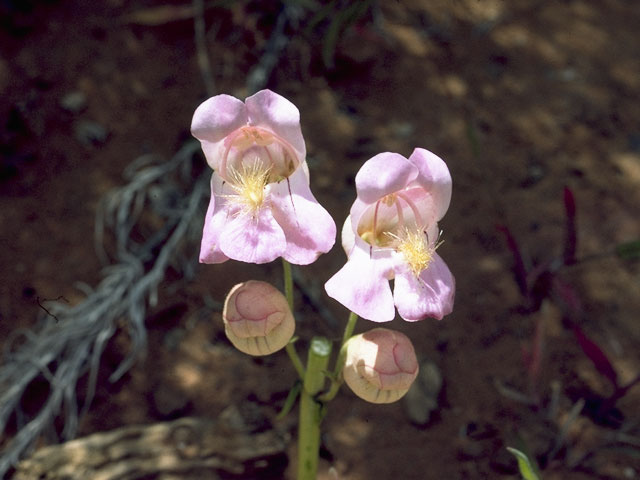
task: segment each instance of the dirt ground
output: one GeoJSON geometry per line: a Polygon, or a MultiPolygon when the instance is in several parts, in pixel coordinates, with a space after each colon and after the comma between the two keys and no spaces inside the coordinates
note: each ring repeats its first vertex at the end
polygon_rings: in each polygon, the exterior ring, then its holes
{"type": "MultiPolygon", "coordinates": [[[[454,0],[380,2],[340,35],[330,67],[322,60],[331,21],[325,18],[312,25],[307,11],[283,51],[265,86],[289,98],[300,109],[314,194],[341,225],[354,198],[353,177],[363,162],[378,152],[391,151],[408,156],[416,146],[431,150],[447,161],[454,181],[452,206],[441,224],[445,242],[438,250],[457,278],[456,307],[447,319],[409,324],[396,319],[390,326],[409,334],[420,357],[438,365],[444,380],[438,412],[426,426],[410,422],[403,402],[385,406],[365,404],[345,388],[330,405],[325,421],[320,479],[448,479],[517,478],[516,462],[504,447],[525,445],[542,465],[544,479],[640,479],[640,386],[631,389],[615,404],[618,422],[606,422],[594,406],[613,393],[612,385],[598,372],[566,323],[566,307],[561,301],[545,300],[537,311],[529,311],[512,273],[513,257],[496,225],[506,225],[520,245],[526,265],[540,265],[562,255],[565,230],[564,187],[573,192],[577,209],[577,259],[589,258],[558,270],[556,277],[574,290],[582,305],[579,328],[606,352],[623,385],[640,375],[640,262],[614,256],[615,245],[640,239],[640,56],[640,3],[621,0],[454,0]],[[539,373],[533,375],[525,354],[538,330],[542,346],[539,373]],[[586,405],[573,420],[569,413],[582,398],[586,405]]],[[[86,2],[76,0],[9,2],[0,5],[0,341],[17,328],[35,328],[44,300],[62,298],[73,305],[84,298],[75,282],[97,285],[102,271],[92,241],[96,206],[103,195],[123,183],[122,172],[129,163],[146,152],[171,157],[188,137],[192,111],[207,96],[197,60],[192,18],[143,20],[137,14],[165,4],[150,0],[86,2]]],[[[233,350],[224,337],[219,312],[202,318],[206,296],[221,302],[231,285],[253,277],[281,283],[280,265],[250,266],[231,263],[199,266],[195,281],[160,288],[160,304],[148,315],[148,355],[115,385],[106,380],[128,349],[126,334],[117,332],[104,354],[96,399],[80,425],[80,435],[185,415],[215,416],[231,403],[256,402],[273,416],[296,377],[283,353],[255,361],[233,350]]],[[[277,2],[262,1],[206,9],[207,44],[216,92],[246,97],[247,76],[266,47],[278,13],[277,2]]],[[[339,339],[348,312],[327,297],[323,299],[335,325],[299,295],[298,300],[300,346],[317,333],[339,339]]],[[[339,246],[299,274],[317,290],[346,260],[339,246]]],[[[294,479],[295,447],[292,443],[286,478],[294,479]]],[[[360,319],[357,332],[375,326],[360,319]]]]}

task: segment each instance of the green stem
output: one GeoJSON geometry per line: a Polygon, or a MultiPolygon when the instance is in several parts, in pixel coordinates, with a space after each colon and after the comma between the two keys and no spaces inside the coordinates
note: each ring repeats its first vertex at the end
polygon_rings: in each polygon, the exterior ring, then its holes
{"type": "Polygon", "coordinates": [[[351,311],[347,323],[343,336],[341,347],[346,343],[346,341],[350,339],[353,334],[358,317],[358,315],[351,311]]]}
{"type": "Polygon", "coordinates": [[[358,315],[350,311],[350,313],[344,332],[342,341],[339,352],[331,378],[331,385],[329,390],[318,398],[325,403],[333,399],[337,394],[342,383],[342,370],[344,366],[346,358],[346,342],[350,339],[353,334],[358,317],[358,315]]]}
{"type": "Polygon", "coordinates": [[[325,380],[325,374],[331,351],[331,342],[321,337],[314,337],[311,342],[308,354],[307,366],[300,398],[300,403],[298,433],[298,471],[297,480],[316,480],[320,443],[320,427],[323,411],[323,404],[314,397],[324,388],[325,380]]]}
{"type": "Polygon", "coordinates": [[[305,375],[305,369],[303,364],[298,355],[293,342],[291,341],[286,345],[285,349],[296,371],[301,379],[303,379],[305,375]]]}
{"type": "MultiPolygon", "coordinates": [[[[293,312],[294,299],[293,296],[293,284],[291,264],[284,259],[282,259],[284,278],[284,284],[285,296],[292,314],[293,312]]],[[[300,378],[303,379],[305,374],[304,366],[297,353],[293,341],[290,341],[285,348],[288,355],[292,363],[300,378]]]]}
{"type": "Polygon", "coordinates": [[[284,259],[282,259],[284,278],[284,284],[285,296],[288,302],[290,308],[292,312],[294,307],[293,290],[293,284],[291,264],[284,259]]]}

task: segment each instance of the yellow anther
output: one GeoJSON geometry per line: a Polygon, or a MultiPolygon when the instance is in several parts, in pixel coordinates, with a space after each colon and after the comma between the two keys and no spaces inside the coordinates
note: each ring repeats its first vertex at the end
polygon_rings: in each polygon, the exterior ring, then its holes
{"type": "Polygon", "coordinates": [[[380,200],[383,203],[388,207],[391,207],[396,201],[397,197],[398,196],[394,193],[387,195],[380,200]]]}
{"type": "Polygon", "coordinates": [[[401,253],[414,275],[418,276],[421,272],[427,268],[431,262],[433,257],[434,248],[429,245],[428,239],[425,233],[420,231],[413,231],[405,230],[400,237],[396,237],[399,241],[396,250],[401,253]]]}
{"type": "Polygon", "coordinates": [[[265,188],[268,183],[270,174],[271,167],[265,167],[258,159],[252,163],[243,163],[240,171],[231,167],[229,170],[229,184],[238,195],[230,196],[231,200],[241,205],[243,213],[255,213],[263,204],[265,200],[265,188]]]}
{"type": "MultiPolygon", "coordinates": [[[[262,146],[266,146],[271,144],[275,141],[273,135],[269,132],[255,128],[252,128],[249,132],[253,140],[257,145],[262,146]]],[[[246,127],[247,130],[252,127],[246,127]]]]}

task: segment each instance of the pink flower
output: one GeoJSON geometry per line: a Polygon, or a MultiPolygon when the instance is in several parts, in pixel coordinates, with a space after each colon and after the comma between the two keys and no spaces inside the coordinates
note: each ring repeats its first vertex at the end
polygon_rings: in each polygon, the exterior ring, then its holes
{"type": "Polygon", "coordinates": [[[217,95],[205,101],[195,111],[191,128],[192,133],[201,143],[207,161],[214,171],[211,180],[211,198],[205,221],[200,256],[201,263],[220,263],[230,259],[253,263],[267,263],[281,256],[292,264],[311,264],[322,253],[329,251],[335,242],[336,227],[332,218],[313,196],[309,186],[309,174],[305,159],[306,149],[300,126],[298,109],[285,98],[269,90],[262,90],[243,102],[228,95],[217,95]]]}
{"type": "Polygon", "coordinates": [[[342,242],[349,260],[325,285],[327,294],[361,317],[377,322],[392,321],[395,315],[394,303],[401,317],[408,321],[416,321],[429,317],[441,319],[452,311],[454,299],[455,281],[448,267],[436,252],[439,240],[438,222],[447,211],[451,197],[451,176],[444,161],[426,149],[415,149],[409,159],[394,153],[382,153],[366,161],[356,176],[357,197],[342,230],[342,242]],[[388,282],[394,278],[393,294],[388,282]]]}

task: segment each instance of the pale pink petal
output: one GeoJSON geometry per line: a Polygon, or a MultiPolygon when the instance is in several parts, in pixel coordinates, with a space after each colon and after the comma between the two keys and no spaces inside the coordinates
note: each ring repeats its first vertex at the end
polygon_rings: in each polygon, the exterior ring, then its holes
{"type": "Polygon", "coordinates": [[[368,204],[372,204],[389,194],[401,190],[417,177],[418,173],[416,167],[403,156],[395,153],[385,152],[377,155],[365,162],[355,177],[355,182],[359,199],[368,204]]]}
{"type": "Polygon", "coordinates": [[[425,190],[419,186],[414,186],[407,189],[401,193],[402,199],[411,202],[416,210],[419,217],[416,217],[416,213],[409,207],[405,209],[405,222],[410,223],[415,222],[421,227],[427,225],[431,225],[436,223],[438,219],[437,217],[438,213],[434,198],[431,192],[425,190]]]}
{"type": "Polygon", "coordinates": [[[336,237],[336,226],[331,216],[317,201],[310,190],[305,173],[302,168],[298,168],[290,177],[271,186],[270,196],[274,217],[284,232],[287,243],[283,258],[292,264],[306,265],[314,262],[320,254],[328,252],[334,245],[336,237]]]}
{"type": "Polygon", "coordinates": [[[328,295],[356,314],[365,319],[377,322],[384,322],[393,320],[395,316],[395,311],[392,294],[389,282],[379,264],[369,258],[368,253],[356,247],[345,265],[325,283],[325,289],[328,295]]]}
{"type": "Polygon", "coordinates": [[[300,126],[300,115],[297,107],[287,99],[269,90],[262,90],[244,100],[248,111],[251,125],[266,128],[276,134],[287,142],[294,150],[298,157],[298,161],[303,162],[306,157],[306,149],[300,126]]]}
{"type": "Polygon", "coordinates": [[[248,113],[245,104],[240,100],[226,94],[222,94],[210,98],[198,106],[192,119],[191,130],[193,136],[200,140],[208,163],[212,168],[217,169],[220,155],[220,143],[229,135],[237,129],[247,124],[248,120],[248,113]]]}
{"type": "Polygon", "coordinates": [[[264,207],[253,214],[241,214],[230,216],[220,235],[220,248],[225,255],[232,259],[245,262],[258,264],[271,262],[284,254],[286,243],[285,235],[282,229],[274,219],[270,209],[264,207]]]}
{"type": "Polygon", "coordinates": [[[227,221],[227,215],[226,211],[223,207],[224,199],[216,199],[216,192],[221,191],[221,178],[214,172],[211,179],[211,197],[205,218],[199,259],[201,263],[213,264],[225,262],[229,258],[220,251],[219,240],[219,236],[227,221]]]}
{"type": "Polygon", "coordinates": [[[455,280],[446,264],[435,252],[430,266],[420,274],[420,280],[407,268],[397,268],[395,277],[394,296],[395,304],[401,317],[408,321],[416,321],[428,318],[434,318],[440,320],[446,315],[452,312],[453,308],[455,288],[455,280]]]}
{"type": "Polygon", "coordinates": [[[440,238],[441,232],[437,223],[433,222],[432,224],[427,227],[424,231],[427,237],[430,246],[434,249],[440,238]]]}
{"type": "Polygon", "coordinates": [[[198,106],[195,112],[192,120],[191,129],[193,136],[202,141],[203,140],[213,143],[221,141],[228,135],[248,122],[248,114],[246,106],[241,100],[226,94],[222,94],[210,98],[198,106]]]}
{"type": "MultiPolygon", "coordinates": [[[[358,197],[354,201],[351,207],[348,218],[351,224],[352,231],[354,236],[357,235],[359,225],[362,220],[363,215],[373,206],[369,203],[366,203],[358,197]]],[[[343,247],[346,248],[343,243],[343,247]]]]}
{"type": "Polygon", "coordinates": [[[347,257],[349,257],[355,245],[356,240],[354,231],[352,227],[351,217],[348,216],[343,225],[341,232],[341,241],[342,245],[347,257]]]}
{"type": "Polygon", "coordinates": [[[436,220],[440,220],[445,214],[450,204],[452,193],[452,179],[448,167],[442,159],[428,150],[420,148],[416,148],[409,159],[419,170],[418,183],[432,196],[437,215],[436,220]]]}

